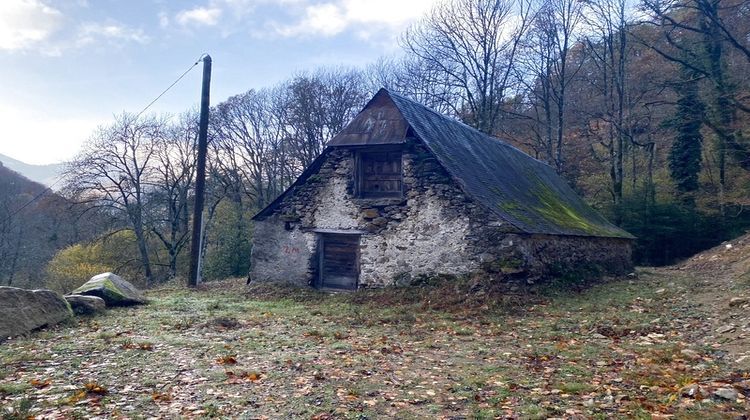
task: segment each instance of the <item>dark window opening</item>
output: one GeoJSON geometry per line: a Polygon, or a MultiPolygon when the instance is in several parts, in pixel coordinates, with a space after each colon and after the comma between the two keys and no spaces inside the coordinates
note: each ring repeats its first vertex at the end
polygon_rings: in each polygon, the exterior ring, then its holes
{"type": "Polygon", "coordinates": [[[358,196],[362,198],[402,197],[402,155],[400,151],[392,152],[363,152],[359,154],[358,159],[357,183],[358,189],[358,196]]]}

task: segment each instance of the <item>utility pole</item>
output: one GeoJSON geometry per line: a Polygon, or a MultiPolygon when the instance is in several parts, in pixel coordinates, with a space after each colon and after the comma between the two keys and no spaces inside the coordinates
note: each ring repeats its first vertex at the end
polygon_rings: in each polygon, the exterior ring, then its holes
{"type": "Polygon", "coordinates": [[[198,148],[195,191],[195,196],[191,244],[190,267],[188,286],[195,288],[200,282],[200,268],[202,228],[203,224],[202,219],[204,203],[205,177],[205,172],[207,149],[207,134],[209,118],[210,86],[212,58],[207,54],[203,58],[203,73],[201,99],[199,125],[198,148]]]}

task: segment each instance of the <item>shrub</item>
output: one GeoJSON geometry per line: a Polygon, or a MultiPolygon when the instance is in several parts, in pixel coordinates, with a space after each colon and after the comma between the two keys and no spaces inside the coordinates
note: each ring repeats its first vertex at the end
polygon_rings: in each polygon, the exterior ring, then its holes
{"type": "Polygon", "coordinates": [[[68,293],[83,284],[93,276],[105,272],[116,272],[131,281],[137,276],[137,268],[129,262],[135,260],[134,256],[136,251],[134,234],[128,231],[120,231],[106,237],[90,243],[81,243],[70,246],[59,251],[48,264],[46,268],[47,279],[46,287],[61,293],[68,293]]]}

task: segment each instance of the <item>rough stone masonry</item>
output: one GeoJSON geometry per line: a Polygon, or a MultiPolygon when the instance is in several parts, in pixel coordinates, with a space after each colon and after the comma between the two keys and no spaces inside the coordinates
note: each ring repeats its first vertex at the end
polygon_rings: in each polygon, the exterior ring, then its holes
{"type": "MultiPolygon", "coordinates": [[[[468,187],[447,170],[445,164],[414,130],[407,130],[397,147],[401,154],[402,192],[401,197],[381,198],[359,198],[356,192],[357,154],[360,150],[377,150],[378,145],[369,145],[365,148],[349,145],[331,145],[287,192],[255,217],[250,280],[282,282],[304,285],[321,286],[321,234],[347,233],[359,236],[357,289],[409,283],[426,276],[483,274],[502,277],[512,276],[533,279],[592,267],[611,274],[622,274],[631,269],[631,236],[601,234],[601,229],[590,235],[549,234],[526,231],[491,209],[480,199],[466,192],[468,187]]],[[[367,115],[368,107],[390,102],[376,97],[360,116],[368,117],[367,126],[377,125],[377,114],[367,115]]],[[[516,208],[503,201],[502,208],[508,212],[516,208]]],[[[570,212],[570,206],[546,206],[570,212]]],[[[566,222],[553,214],[550,219],[560,224],[566,222]]]]}
{"type": "Polygon", "coordinates": [[[587,238],[553,235],[525,235],[466,196],[435,159],[415,139],[407,142],[403,156],[404,194],[403,199],[360,199],[353,196],[354,156],[352,150],[340,149],[330,150],[318,171],[286,197],[270,217],[255,221],[255,245],[251,256],[252,280],[286,282],[302,285],[315,285],[318,266],[317,244],[319,231],[346,231],[361,232],[359,287],[365,288],[407,283],[421,276],[438,275],[464,275],[481,271],[491,274],[524,274],[535,278],[547,275],[552,271],[582,265],[597,265],[613,273],[623,273],[630,269],[630,240],[615,238],[587,238]]]}

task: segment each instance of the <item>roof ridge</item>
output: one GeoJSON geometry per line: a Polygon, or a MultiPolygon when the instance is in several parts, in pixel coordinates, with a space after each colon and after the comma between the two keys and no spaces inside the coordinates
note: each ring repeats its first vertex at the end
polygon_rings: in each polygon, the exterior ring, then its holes
{"type": "MultiPolygon", "coordinates": [[[[465,123],[459,119],[450,117],[435,110],[417,101],[407,97],[399,93],[391,91],[385,88],[381,88],[381,90],[386,92],[390,96],[394,96],[401,100],[406,101],[442,118],[452,122],[472,131],[489,140],[497,142],[501,145],[514,149],[522,153],[544,165],[554,169],[551,164],[536,158],[511,144],[507,141],[495,136],[481,131],[465,123]]],[[[395,104],[403,114],[404,112],[394,100],[395,104]]]]}

